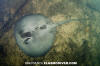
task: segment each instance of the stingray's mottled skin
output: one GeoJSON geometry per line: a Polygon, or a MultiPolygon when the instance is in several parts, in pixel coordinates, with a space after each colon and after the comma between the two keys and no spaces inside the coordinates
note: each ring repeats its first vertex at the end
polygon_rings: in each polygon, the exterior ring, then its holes
{"type": "Polygon", "coordinates": [[[17,43],[20,48],[20,50],[21,48],[23,52],[30,56],[36,57],[45,55],[50,49],[53,45],[54,39],[55,41],[56,27],[66,23],[69,22],[77,20],[78,22],[78,19],[66,20],[61,22],[57,22],[56,24],[51,21],[51,20],[44,16],[42,15],[36,14],[34,15],[28,15],[23,17],[19,20],[18,21],[15,26],[14,32],[16,40],[17,43]]]}

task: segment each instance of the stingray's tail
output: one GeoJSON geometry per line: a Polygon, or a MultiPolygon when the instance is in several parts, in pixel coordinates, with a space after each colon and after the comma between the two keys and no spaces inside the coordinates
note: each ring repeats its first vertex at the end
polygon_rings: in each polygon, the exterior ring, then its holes
{"type": "Polygon", "coordinates": [[[87,18],[85,19],[73,19],[62,21],[56,23],[56,26],[59,26],[63,24],[68,23],[73,21],[78,22],[78,21],[82,22],[90,19],[87,18]]]}

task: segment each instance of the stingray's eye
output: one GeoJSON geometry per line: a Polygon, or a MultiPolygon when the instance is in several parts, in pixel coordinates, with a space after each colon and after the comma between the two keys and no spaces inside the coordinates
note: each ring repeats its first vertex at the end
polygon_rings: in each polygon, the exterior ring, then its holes
{"type": "Polygon", "coordinates": [[[27,33],[22,33],[21,36],[22,38],[31,37],[31,32],[25,32],[27,33]]]}
{"type": "Polygon", "coordinates": [[[46,29],[48,27],[45,25],[43,25],[39,28],[42,29],[46,29]]]}

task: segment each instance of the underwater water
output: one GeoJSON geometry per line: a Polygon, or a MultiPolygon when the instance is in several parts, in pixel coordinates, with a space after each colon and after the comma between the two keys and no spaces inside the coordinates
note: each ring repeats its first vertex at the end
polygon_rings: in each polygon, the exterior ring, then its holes
{"type": "MultiPolygon", "coordinates": [[[[24,3],[24,0],[22,1],[17,0],[6,2],[7,0],[0,0],[0,65],[7,65],[20,66],[25,65],[25,62],[45,62],[43,61],[51,62],[55,62],[59,61],[60,62],[68,61],[73,61],[79,63],[76,65],[81,66],[99,66],[100,64],[100,41],[100,9],[99,5],[100,1],[98,0],[30,0],[26,2],[28,3],[24,3]],[[25,15],[29,15],[27,14],[41,14],[45,15],[48,19],[52,20],[52,23],[56,23],[72,19],[87,19],[85,20],[77,20],[69,22],[60,26],[57,26],[55,31],[55,28],[54,30],[54,34],[56,31],[55,37],[51,36],[51,38],[55,38],[56,39],[51,39],[48,37],[48,39],[44,38],[48,36],[47,35],[44,35],[41,40],[41,42],[31,40],[29,46],[27,42],[29,38],[32,38],[29,36],[32,36],[30,32],[32,31],[29,30],[34,29],[33,26],[33,24],[29,21],[32,19],[26,20],[24,25],[30,27],[30,28],[24,30],[26,31],[31,31],[24,34],[24,35],[28,36],[28,39],[26,39],[26,41],[24,44],[23,42],[25,38],[21,32],[19,32],[20,34],[18,35],[22,34],[20,38],[17,38],[18,39],[16,42],[16,36],[15,38],[14,32],[14,28],[18,22],[20,23],[17,25],[18,29],[19,30],[26,28],[23,26],[22,28],[21,26],[23,22],[22,21],[17,21],[20,19],[25,15]],[[42,45],[41,45],[43,49],[41,49],[38,47],[34,47],[35,42],[37,42],[39,46],[43,41],[44,46],[42,45]],[[25,47],[24,49],[20,49],[24,46],[28,46],[27,49],[29,49],[29,51],[24,51],[25,47]],[[39,51],[43,51],[44,49],[43,56],[39,51]],[[33,54],[35,54],[41,57],[34,57],[35,55],[33,54]],[[9,7],[8,11],[7,9],[6,11],[6,7],[9,7]],[[32,25],[32,28],[28,25],[28,24],[32,25]],[[34,51],[34,48],[38,50],[38,51],[34,51]],[[21,46],[20,47],[21,41],[23,46],[21,46]],[[49,45],[50,49],[48,51],[48,47],[49,45]],[[8,4],[10,4],[8,5],[4,5],[5,3],[8,4]],[[11,15],[9,16],[5,16],[9,14],[11,15]],[[44,39],[46,39],[47,40],[45,42],[44,39]],[[44,48],[45,45],[46,48],[44,48]],[[19,5],[21,4],[22,6],[19,5]],[[14,17],[12,16],[15,15],[14,17]],[[3,9],[4,7],[4,11],[3,9]]],[[[37,33],[35,33],[35,37],[36,35],[37,34],[38,36],[41,34],[37,33]]],[[[40,33],[44,34],[44,30],[43,32],[41,31],[40,33]]],[[[42,25],[42,22],[39,24],[42,25]]],[[[17,32],[17,28],[15,31],[17,32]]],[[[34,23],[37,22],[36,20],[34,23]]]]}
{"type": "Polygon", "coordinates": [[[92,9],[99,11],[100,11],[100,6],[99,8],[100,4],[100,0],[87,0],[88,4],[87,2],[87,6],[91,8],[92,9]]]}

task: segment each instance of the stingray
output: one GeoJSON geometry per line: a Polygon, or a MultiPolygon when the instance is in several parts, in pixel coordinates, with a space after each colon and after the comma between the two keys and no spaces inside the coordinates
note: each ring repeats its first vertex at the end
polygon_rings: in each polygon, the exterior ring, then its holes
{"type": "Polygon", "coordinates": [[[54,23],[54,22],[45,16],[44,15],[36,14],[32,14],[34,15],[30,15],[24,16],[17,21],[15,25],[14,32],[14,33],[16,40],[17,44],[22,51],[27,55],[33,57],[38,57],[46,55],[47,53],[52,47],[55,40],[57,30],[56,29],[57,26],[61,26],[63,24],[73,21],[79,21],[79,19],[75,19],[67,20],[59,22],[54,23]]]}

